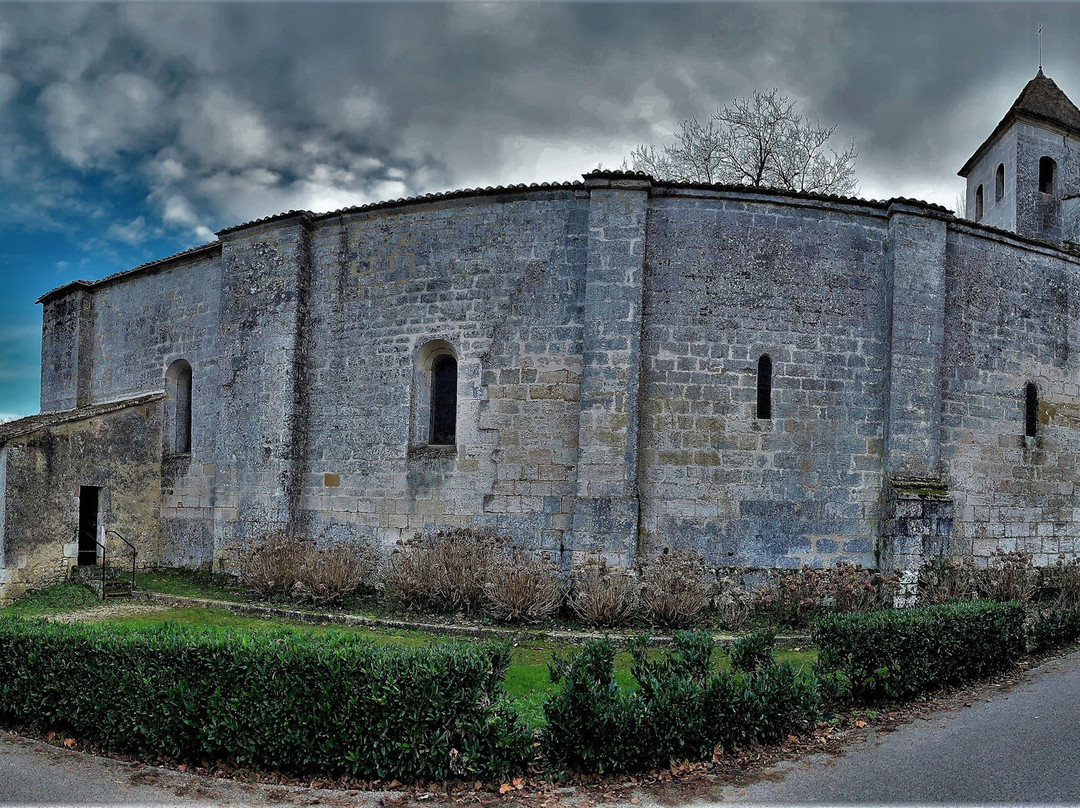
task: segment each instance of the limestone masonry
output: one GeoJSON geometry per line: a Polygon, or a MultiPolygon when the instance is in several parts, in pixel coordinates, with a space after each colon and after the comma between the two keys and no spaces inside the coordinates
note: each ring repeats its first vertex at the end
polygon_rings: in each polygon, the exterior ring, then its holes
{"type": "Polygon", "coordinates": [[[987,556],[997,548],[1030,550],[1039,564],[1080,551],[1080,196],[1080,112],[1041,71],[966,166],[969,221],[931,204],[902,199],[880,202],[737,187],[675,184],[638,174],[596,171],[573,183],[460,191],[318,214],[291,212],[224,230],[215,242],[99,281],[70,283],[43,296],[41,414],[0,426],[0,600],[95,562],[119,533],[138,546],[138,563],[218,568],[277,528],[331,540],[362,539],[389,550],[396,540],[435,525],[488,524],[566,564],[594,548],[623,565],[667,548],[699,549],[714,567],[783,568],[851,561],[909,571],[936,554],[987,556]]]}

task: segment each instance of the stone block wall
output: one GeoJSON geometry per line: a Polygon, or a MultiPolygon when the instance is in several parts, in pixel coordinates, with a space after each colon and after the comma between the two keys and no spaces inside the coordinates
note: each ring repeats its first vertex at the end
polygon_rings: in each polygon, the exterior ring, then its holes
{"type": "MultiPolygon", "coordinates": [[[[933,206],[896,200],[887,204],[657,183],[643,176],[600,172],[575,185],[500,189],[313,215],[295,212],[223,231],[217,244],[94,284],[74,284],[45,296],[42,401],[57,409],[163,392],[168,365],[181,358],[192,365],[192,451],[172,452],[162,426],[175,416],[168,396],[141,426],[119,411],[100,417],[146,434],[116,438],[115,466],[125,445],[157,474],[161,563],[195,566],[234,560],[244,546],[279,528],[332,540],[359,539],[390,551],[396,541],[434,526],[474,523],[493,527],[568,564],[595,548],[622,565],[666,549],[699,549],[715,567],[783,568],[851,561],[911,570],[919,553],[973,553],[982,559],[997,547],[1031,549],[1041,563],[1076,550],[1080,511],[1073,507],[1080,435],[1076,348],[1080,334],[1078,259],[1068,252],[954,219],[933,206]],[[457,358],[457,434],[452,446],[429,442],[432,362],[445,353],[457,358]],[[1023,387],[1030,381],[1040,389],[1038,436],[1023,436],[1023,387]],[[757,415],[759,359],[771,359],[771,417],[757,415]]],[[[13,443],[6,450],[8,499],[29,473],[13,443]]],[[[9,507],[0,536],[16,536],[23,516],[9,507]]],[[[81,475],[90,455],[67,452],[62,463],[81,475]]],[[[55,508],[77,518],[68,500],[55,508]]]]}
{"type": "Polygon", "coordinates": [[[880,210],[732,194],[677,192],[654,197],[649,217],[643,351],[643,414],[641,430],[641,552],[652,553],[667,547],[699,549],[716,566],[818,566],[842,559],[872,563],[882,474],[883,434],[882,400],[887,329],[885,271],[888,223],[880,210]],[[758,360],[765,353],[772,359],[772,419],[756,418],[758,360]]]}
{"type": "MultiPolygon", "coordinates": [[[[22,595],[30,587],[65,580],[77,560],[80,487],[98,487],[101,530],[114,529],[137,546],[139,567],[160,563],[162,552],[159,525],[161,494],[161,442],[162,401],[160,396],[148,396],[117,404],[92,407],[6,425],[0,431],[0,604],[22,595]]],[[[103,532],[99,535],[115,558],[129,559],[126,548],[103,532]]]]}
{"type": "Polygon", "coordinates": [[[944,378],[943,439],[947,476],[955,500],[954,551],[985,560],[995,549],[1030,551],[1038,564],[1051,563],[1060,551],[1072,555],[1080,551],[1080,512],[1076,500],[1080,451],[1080,355],[1080,282],[1077,259],[1059,251],[1002,235],[992,235],[959,225],[949,233],[944,378]],[[1037,434],[1025,436],[1025,391],[1028,382],[1038,388],[1037,434]]]}

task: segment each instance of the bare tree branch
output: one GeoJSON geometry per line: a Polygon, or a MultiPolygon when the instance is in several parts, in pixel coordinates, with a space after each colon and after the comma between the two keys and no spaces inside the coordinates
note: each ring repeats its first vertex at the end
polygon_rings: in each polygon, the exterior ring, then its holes
{"type": "Polygon", "coordinates": [[[810,121],[798,112],[794,102],[775,89],[755,90],[750,97],[733,99],[702,124],[696,119],[684,120],[675,134],[675,142],[658,151],[652,144],[642,144],[632,151],[623,165],[659,178],[683,182],[737,184],[830,194],[850,194],[856,190],[855,160],[858,156],[853,139],[845,151],[839,152],[828,145],[837,127],[810,121]]]}

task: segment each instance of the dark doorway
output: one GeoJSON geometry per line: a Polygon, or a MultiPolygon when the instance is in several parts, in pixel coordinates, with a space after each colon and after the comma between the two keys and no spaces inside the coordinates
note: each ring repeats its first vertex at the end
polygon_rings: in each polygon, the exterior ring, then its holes
{"type": "Polygon", "coordinates": [[[97,543],[99,500],[99,488],[95,487],[80,486],[79,510],[78,547],[78,566],[94,565],[97,560],[97,543]]]}

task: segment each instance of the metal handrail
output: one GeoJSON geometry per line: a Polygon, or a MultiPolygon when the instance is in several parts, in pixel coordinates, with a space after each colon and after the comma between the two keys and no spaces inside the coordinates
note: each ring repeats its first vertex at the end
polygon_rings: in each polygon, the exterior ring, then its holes
{"type": "MultiPolygon", "coordinates": [[[[110,534],[114,535],[126,544],[132,553],[131,582],[131,589],[134,590],[135,586],[135,577],[137,549],[132,543],[116,530],[107,528],[104,532],[107,537],[110,534]]],[[[102,577],[103,583],[103,599],[104,597],[104,569],[105,565],[104,552],[103,546],[103,557],[102,561],[103,573],[102,577]]]]}

